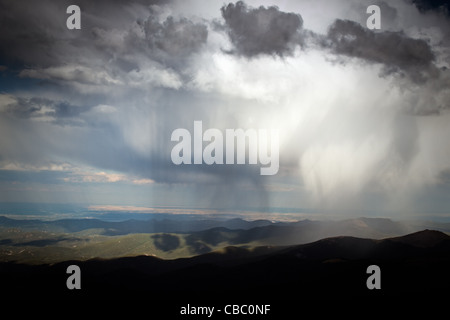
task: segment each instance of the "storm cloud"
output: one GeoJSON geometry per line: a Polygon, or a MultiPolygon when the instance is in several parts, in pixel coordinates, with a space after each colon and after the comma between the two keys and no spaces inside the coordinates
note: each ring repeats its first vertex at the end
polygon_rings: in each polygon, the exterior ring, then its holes
{"type": "MultiPolygon", "coordinates": [[[[82,30],[67,30],[66,23],[68,1],[44,1],[28,3],[0,0],[0,81],[0,193],[4,200],[25,198],[58,201],[64,192],[69,200],[77,194],[76,200],[100,204],[115,203],[176,206],[241,208],[248,207],[299,207],[362,214],[361,209],[382,212],[414,209],[424,191],[439,189],[448,179],[450,152],[444,146],[450,135],[448,110],[450,98],[448,18],[438,7],[426,7],[423,2],[379,2],[384,20],[382,30],[369,30],[365,27],[366,9],[371,2],[286,1],[276,6],[255,1],[230,3],[169,1],[78,1],[82,14],[82,30]],[[178,128],[192,129],[194,121],[203,121],[204,128],[231,129],[280,129],[280,171],[275,177],[261,177],[256,166],[175,165],[170,161],[171,133],[178,128]]],[[[428,209],[448,208],[448,200],[441,199],[428,209]]]]}
{"type": "Polygon", "coordinates": [[[337,19],[329,28],[326,39],[325,46],[329,46],[333,52],[338,54],[362,59],[372,63],[379,63],[383,64],[385,74],[391,74],[395,73],[410,77],[413,82],[424,82],[428,77],[437,75],[437,71],[433,64],[435,56],[429,44],[424,39],[414,39],[410,38],[401,32],[392,32],[388,31],[376,32],[368,29],[353,21],[337,19]]]}
{"type": "Polygon", "coordinates": [[[85,93],[107,92],[111,87],[135,87],[146,88],[155,86],[179,88],[185,76],[191,54],[198,52],[207,41],[208,31],[205,23],[168,15],[165,9],[169,3],[158,1],[121,1],[77,2],[82,11],[82,28],[73,32],[65,27],[67,1],[44,1],[38,5],[23,6],[23,3],[2,1],[1,6],[2,12],[0,40],[7,50],[0,51],[0,64],[9,65],[10,70],[14,70],[23,78],[40,79],[60,85],[67,85],[85,93]]]}
{"type": "Polygon", "coordinates": [[[412,0],[412,1],[417,7],[421,12],[434,11],[435,11],[439,12],[448,16],[450,16],[450,4],[445,0],[412,0]]]}
{"type": "Polygon", "coordinates": [[[282,56],[291,54],[295,46],[301,44],[301,35],[303,20],[300,14],[282,12],[276,6],[269,7],[249,8],[244,2],[240,1],[235,4],[231,3],[221,8],[221,12],[224,19],[227,33],[236,49],[236,53],[248,57],[255,56],[261,54],[277,55],[282,56]]]}

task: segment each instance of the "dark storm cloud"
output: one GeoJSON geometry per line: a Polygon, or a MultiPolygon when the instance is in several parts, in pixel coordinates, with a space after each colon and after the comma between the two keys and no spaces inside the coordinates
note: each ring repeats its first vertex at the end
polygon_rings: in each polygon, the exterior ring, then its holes
{"type": "Polygon", "coordinates": [[[175,58],[181,58],[199,50],[201,45],[205,43],[207,38],[207,29],[205,25],[200,24],[196,24],[184,18],[177,21],[172,17],[168,17],[163,23],[158,23],[154,17],[150,17],[145,22],[143,28],[144,28],[149,47],[153,49],[157,49],[161,50],[175,58]]]}
{"type": "Polygon", "coordinates": [[[434,11],[441,12],[446,15],[450,17],[450,3],[446,0],[412,0],[412,1],[421,12],[434,11]]]}
{"type": "Polygon", "coordinates": [[[45,0],[37,2],[13,1],[8,1],[4,0],[0,2],[0,39],[3,48],[8,48],[0,51],[0,58],[8,63],[20,67],[24,65],[31,66],[47,67],[60,63],[64,57],[70,55],[74,41],[79,47],[81,40],[74,35],[87,34],[90,26],[95,19],[97,23],[104,25],[108,23],[108,19],[101,19],[105,12],[100,12],[102,7],[105,7],[105,1],[95,2],[95,5],[90,5],[85,1],[77,1],[77,5],[81,6],[82,14],[82,29],[75,34],[66,29],[66,20],[68,16],[66,12],[67,7],[73,3],[70,1],[55,1],[45,0]],[[93,15],[84,14],[88,7],[96,11],[93,15]]]}
{"type": "Polygon", "coordinates": [[[390,5],[384,1],[381,1],[381,2],[374,3],[379,6],[382,13],[382,16],[383,22],[387,20],[390,21],[392,21],[398,18],[398,10],[390,5]]]}
{"type": "MultiPolygon", "coordinates": [[[[0,159],[5,165],[22,164],[26,167],[45,166],[48,161],[68,163],[97,170],[110,170],[170,185],[188,184],[187,190],[211,201],[210,206],[241,206],[253,202],[263,207],[270,205],[267,178],[259,176],[260,165],[227,166],[191,165],[176,166],[170,160],[170,151],[175,144],[170,139],[172,131],[178,128],[192,129],[193,121],[202,120],[205,128],[237,128],[247,124],[244,119],[249,97],[273,93],[278,84],[270,77],[281,69],[271,69],[247,78],[253,70],[264,69],[264,59],[252,61],[253,67],[246,70],[244,65],[248,60],[211,51],[221,47],[224,35],[228,36],[233,47],[230,53],[248,58],[266,55],[268,59],[293,55],[295,48],[316,39],[322,44],[311,49],[337,57],[350,57],[356,59],[344,59],[350,66],[356,62],[383,65],[384,74],[396,75],[394,85],[402,74],[416,84],[433,76],[435,57],[428,42],[411,38],[400,32],[371,31],[360,25],[349,21],[339,20],[332,24],[328,33],[320,35],[304,29],[301,14],[284,12],[275,7],[250,7],[241,2],[226,5],[216,4],[215,16],[222,14],[220,38],[214,31],[208,44],[208,21],[180,16],[164,3],[152,1],[55,1],[25,2],[0,0],[0,40],[4,49],[0,50],[0,70],[7,68],[9,74],[15,72],[22,83],[31,79],[36,81],[1,97],[0,111],[1,152],[0,159]],[[69,4],[78,4],[82,11],[82,30],[70,31],[66,28],[66,9],[69,4]],[[224,71],[232,70],[233,66],[245,76],[228,77],[214,64],[222,62],[224,71]],[[207,92],[195,91],[195,72],[199,72],[207,92]],[[228,94],[232,89],[224,90],[231,82],[244,90],[228,94]],[[209,85],[208,80],[217,76],[218,86],[209,85]],[[262,82],[255,91],[252,82],[262,82]],[[1,58],[17,63],[12,66],[1,58]]],[[[396,130],[392,131],[391,157],[407,167],[419,151],[417,142],[420,132],[406,119],[401,117],[392,122],[396,130]]],[[[311,151],[312,163],[321,144],[299,125],[297,137],[310,137],[312,149],[296,150],[303,147],[288,146],[288,156],[297,166],[299,153],[311,151]]],[[[331,147],[320,154],[325,163],[341,163],[345,169],[345,155],[336,161],[333,142],[339,147],[340,139],[331,138],[331,147]]],[[[323,69],[305,80],[319,85],[320,92],[334,94],[323,80],[326,68],[318,63],[323,69]]],[[[361,95],[350,93],[349,103],[361,97],[363,106],[371,107],[365,84],[356,83],[355,92],[362,90],[361,95]]],[[[325,165],[313,173],[325,173],[319,183],[333,191],[334,182],[325,165]]],[[[398,17],[396,9],[381,1],[383,19],[395,21],[398,17]]],[[[54,183],[73,176],[68,173],[47,173],[40,177],[54,183]]],[[[369,162],[356,147],[347,154],[356,154],[366,171],[372,170],[369,162]]],[[[350,140],[361,136],[357,130],[353,136],[351,114],[348,120],[343,120],[350,140]]],[[[354,178],[356,188],[372,179],[370,171],[362,178],[354,178]]],[[[254,116],[258,127],[258,119],[263,112],[255,98],[254,116]]],[[[441,88],[437,82],[427,90],[431,98],[441,88]]],[[[394,165],[389,162],[380,166],[387,176],[394,165]]],[[[290,118],[305,112],[305,124],[312,115],[300,108],[290,118]]],[[[292,59],[293,65],[311,55],[303,54],[292,59]]],[[[280,113],[279,109],[270,107],[267,117],[280,113]]],[[[17,171],[11,176],[0,176],[0,180],[21,177],[17,171]]],[[[299,79],[287,75],[287,87],[299,79]]],[[[295,89],[283,91],[295,101],[295,89]]],[[[330,117],[323,127],[330,127],[336,121],[330,117]]],[[[283,108],[283,100],[277,92],[274,96],[283,108]]],[[[39,175],[31,175],[26,179],[39,181],[39,175]]],[[[317,104],[316,109],[326,111],[327,106],[317,104]]],[[[424,111],[424,106],[418,105],[416,113],[424,111]]],[[[348,170],[349,178],[359,175],[348,170]]],[[[317,90],[312,90],[310,98],[315,98],[317,90]]],[[[363,132],[362,142],[371,132],[363,132]]]]}
{"type": "Polygon", "coordinates": [[[51,45],[54,38],[50,32],[42,32],[47,28],[55,23],[58,18],[50,20],[42,19],[42,14],[44,10],[37,3],[27,3],[24,1],[0,1],[0,41],[2,44],[2,49],[0,52],[0,58],[3,63],[34,63],[38,61],[43,64],[50,63],[54,58],[46,49],[51,45]]]}
{"type": "MultiPolygon", "coordinates": [[[[134,55],[138,52],[145,54],[148,58],[156,61],[168,67],[180,70],[184,67],[188,58],[194,53],[199,52],[206,41],[208,37],[208,30],[206,25],[202,23],[196,23],[184,18],[176,19],[170,15],[165,21],[160,22],[157,15],[150,15],[145,21],[137,21],[137,23],[145,35],[143,40],[137,33],[129,32],[125,38],[125,52],[130,55],[134,55]]],[[[129,60],[121,60],[122,63],[129,64],[129,60]]]]}
{"type": "MultiPolygon", "coordinates": [[[[254,8],[248,7],[244,2],[240,1],[235,4],[231,3],[221,8],[222,14],[225,21],[223,28],[228,35],[234,47],[232,52],[248,57],[264,54],[284,56],[292,53],[295,46],[304,44],[307,37],[319,43],[320,47],[330,49],[334,54],[351,57],[358,58],[369,63],[378,63],[383,65],[382,76],[395,74],[401,77],[406,77],[414,83],[422,83],[431,78],[439,77],[439,71],[434,65],[435,55],[429,43],[422,39],[416,39],[409,37],[403,32],[381,31],[373,31],[354,21],[337,19],[329,28],[326,35],[321,35],[302,28],[303,22],[300,14],[282,12],[276,7],[264,7],[254,8]]],[[[398,14],[396,9],[383,2],[377,3],[383,9],[383,18],[390,21],[395,20],[398,14]]]]}
{"type": "Polygon", "coordinates": [[[353,21],[337,19],[329,28],[324,44],[331,49],[334,53],[351,57],[359,58],[372,63],[379,63],[383,64],[385,74],[398,74],[409,77],[412,81],[418,83],[422,82],[428,78],[436,76],[437,71],[433,64],[435,56],[430,46],[425,40],[419,39],[414,39],[407,36],[402,32],[387,32],[389,31],[375,32],[368,29],[353,21]]]}
{"type": "MultiPolygon", "coordinates": [[[[112,66],[130,70],[138,67],[135,60],[125,55],[141,55],[163,64],[176,62],[199,50],[207,38],[207,28],[204,24],[192,22],[184,18],[176,19],[170,16],[163,22],[159,22],[160,8],[168,4],[168,1],[146,1],[142,0],[126,1],[91,1],[81,0],[76,3],[81,8],[81,30],[67,30],[65,21],[69,16],[66,12],[67,7],[73,3],[69,1],[51,1],[45,0],[40,2],[0,1],[0,40],[2,47],[8,49],[0,51],[0,64],[8,64],[19,69],[24,66],[28,69],[42,69],[57,66],[72,64],[90,67],[88,62],[91,57],[93,62],[101,59],[112,66]],[[136,34],[136,25],[145,33],[144,37],[136,34]]],[[[22,76],[35,75],[29,71],[22,76]]]]}
{"type": "Polygon", "coordinates": [[[231,3],[221,8],[222,15],[225,21],[225,27],[229,37],[236,49],[236,53],[245,56],[250,57],[262,54],[277,55],[282,56],[291,54],[296,45],[301,43],[301,32],[303,20],[300,14],[283,12],[274,6],[266,8],[262,6],[258,8],[251,8],[241,1],[235,4],[231,3]]]}

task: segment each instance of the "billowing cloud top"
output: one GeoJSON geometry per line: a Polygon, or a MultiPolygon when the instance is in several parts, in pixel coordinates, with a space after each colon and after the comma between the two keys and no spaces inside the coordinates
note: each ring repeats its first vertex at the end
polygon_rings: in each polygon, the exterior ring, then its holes
{"type": "Polygon", "coordinates": [[[0,151],[0,201],[86,202],[91,204],[192,206],[197,207],[298,207],[324,211],[389,214],[393,212],[448,212],[450,148],[445,147],[450,134],[449,119],[450,89],[450,23],[448,3],[444,1],[406,0],[393,3],[381,1],[288,1],[279,4],[255,1],[226,3],[191,1],[50,1],[29,2],[0,0],[0,151]],[[280,133],[280,170],[276,176],[261,177],[254,165],[174,165],[169,157],[172,148],[171,133],[178,128],[192,129],[195,120],[202,121],[204,128],[278,129],[280,133]],[[67,6],[77,4],[81,10],[81,30],[70,30],[66,28],[67,6]],[[377,4],[381,10],[381,30],[366,28],[367,6],[377,4]]]}
{"type": "Polygon", "coordinates": [[[300,14],[282,12],[276,7],[272,6],[267,8],[262,6],[258,8],[248,8],[244,2],[240,1],[235,4],[231,3],[221,8],[222,15],[225,22],[225,27],[228,35],[235,48],[237,53],[250,57],[260,54],[276,54],[281,56],[292,53],[294,48],[299,42],[299,33],[303,23],[302,18],[300,14]]]}

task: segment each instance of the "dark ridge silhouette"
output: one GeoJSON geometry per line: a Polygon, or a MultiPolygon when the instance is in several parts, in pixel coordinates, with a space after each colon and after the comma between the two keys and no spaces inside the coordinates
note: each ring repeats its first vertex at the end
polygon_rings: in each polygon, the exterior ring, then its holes
{"type": "Polygon", "coordinates": [[[85,261],[67,261],[51,265],[31,265],[12,263],[0,263],[4,296],[8,298],[75,299],[96,299],[103,298],[126,299],[144,299],[148,301],[194,301],[198,299],[209,301],[231,301],[229,299],[267,301],[300,301],[320,299],[348,299],[352,301],[360,299],[397,299],[411,296],[422,299],[445,297],[450,289],[450,236],[438,231],[426,230],[400,237],[377,240],[343,236],[328,238],[302,245],[283,247],[264,246],[252,249],[228,247],[220,251],[183,259],[165,260],[148,256],[126,257],[115,259],[93,259],[85,261]],[[65,285],[67,279],[66,268],[73,263],[82,269],[82,290],[68,290],[65,285]],[[382,290],[370,290],[366,287],[367,267],[374,264],[381,268],[382,290]]]}
{"type": "Polygon", "coordinates": [[[423,248],[432,247],[449,240],[449,236],[439,231],[431,230],[426,230],[420,231],[406,235],[405,236],[392,238],[391,241],[394,241],[414,246],[423,248]]]}

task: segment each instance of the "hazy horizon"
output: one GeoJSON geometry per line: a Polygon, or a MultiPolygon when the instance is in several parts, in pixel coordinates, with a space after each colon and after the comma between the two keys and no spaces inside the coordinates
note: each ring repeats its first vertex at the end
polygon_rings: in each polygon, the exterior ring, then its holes
{"type": "Polygon", "coordinates": [[[130,206],[99,205],[58,203],[24,203],[10,202],[8,203],[0,203],[0,216],[18,220],[34,220],[51,221],[67,219],[97,219],[105,221],[113,221],[140,220],[145,221],[155,219],[173,219],[177,220],[192,219],[219,220],[223,221],[235,219],[241,219],[247,221],[266,220],[274,222],[292,222],[305,220],[320,221],[342,221],[350,219],[369,218],[389,219],[393,221],[425,221],[445,223],[450,222],[450,216],[445,213],[418,213],[401,216],[390,213],[381,214],[377,213],[356,215],[352,213],[340,213],[320,212],[310,208],[284,208],[280,207],[256,208],[236,208],[232,209],[222,208],[206,208],[159,206],[148,207],[130,206]]]}

